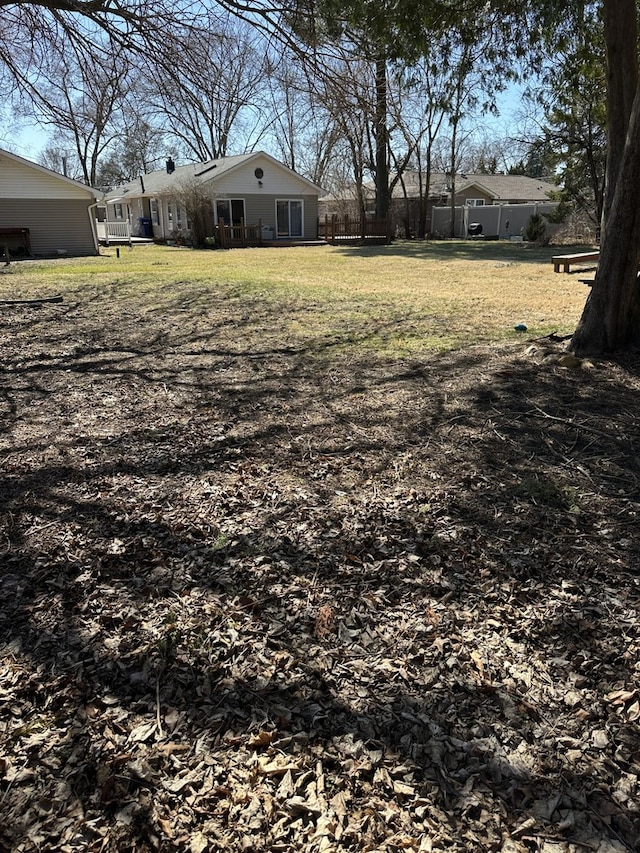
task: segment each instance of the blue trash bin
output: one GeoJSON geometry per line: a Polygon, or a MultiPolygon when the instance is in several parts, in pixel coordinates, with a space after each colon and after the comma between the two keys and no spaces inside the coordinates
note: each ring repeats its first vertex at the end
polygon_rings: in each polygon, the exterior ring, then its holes
{"type": "Polygon", "coordinates": [[[138,220],[140,228],[141,235],[145,237],[153,237],[153,233],[152,222],[151,218],[141,217],[138,220]]]}

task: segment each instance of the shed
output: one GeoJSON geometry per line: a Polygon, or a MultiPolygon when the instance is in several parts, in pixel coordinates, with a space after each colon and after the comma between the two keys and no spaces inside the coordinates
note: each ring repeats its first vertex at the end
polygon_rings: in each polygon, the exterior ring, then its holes
{"type": "Polygon", "coordinates": [[[37,257],[96,255],[98,251],[92,207],[100,193],[85,185],[0,148],[0,244],[9,246],[12,256],[17,257],[30,253],[37,257]]]}

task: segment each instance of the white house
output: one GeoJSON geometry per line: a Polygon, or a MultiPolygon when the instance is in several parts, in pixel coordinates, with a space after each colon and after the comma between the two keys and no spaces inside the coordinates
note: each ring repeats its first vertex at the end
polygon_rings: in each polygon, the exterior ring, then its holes
{"type": "Polygon", "coordinates": [[[324,190],[264,152],[230,156],[202,163],[177,165],[169,158],[165,169],[146,174],[105,194],[108,222],[128,221],[133,234],[161,240],[179,238],[190,233],[193,225],[183,198],[196,186],[199,196],[206,199],[206,217],[205,230],[213,236],[215,226],[222,224],[236,226],[259,226],[265,240],[308,240],[317,238],[318,198],[324,190]]]}

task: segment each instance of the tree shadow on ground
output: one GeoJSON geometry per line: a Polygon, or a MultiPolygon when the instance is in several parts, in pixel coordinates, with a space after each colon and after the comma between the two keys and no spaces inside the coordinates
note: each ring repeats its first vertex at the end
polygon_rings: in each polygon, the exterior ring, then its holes
{"type": "MultiPolygon", "coordinates": [[[[568,252],[561,247],[543,247],[527,244],[504,241],[450,240],[397,240],[387,245],[355,246],[340,247],[341,251],[350,256],[377,256],[386,257],[396,254],[405,258],[425,258],[446,261],[465,260],[492,261],[522,264],[548,262],[551,269],[551,258],[556,255],[568,252]]],[[[571,252],[592,251],[592,247],[571,247],[571,252]]]]}
{"type": "Polygon", "coordinates": [[[638,643],[637,511],[640,464],[635,452],[638,373],[636,361],[570,370],[560,366],[553,345],[469,351],[399,364],[308,348],[282,336],[271,346],[254,346],[255,317],[219,317],[212,328],[166,333],[152,325],[140,338],[134,317],[113,335],[92,317],[78,319],[76,342],[61,332],[58,353],[29,350],[25,337],[3,361],[7,398],[13,401],[6,423],[1,480],[3,546],[1,634],[5,667],[2,701],[11,721],[2,736],[13,763],[4,767],[5,845],[52,844],[63,815],[93,825],[86,844],[158,849],[174,814],[186,839],[209,820],[211,838],[251,833],[257,846],[277,843],[276,825],[309,845],[323,813],[350,804],[337,825],[378,845],[395,833],[412,831],[460,850],[506,838],[585,843],[604,838],[634,849],[640,832],[634,794],[638,725],[634,713],[634,652],[638,643]],[[332,779],[332,798],[319,792],[318,760],[332,779]],[[273,811],[248,811],[254,797],[272,797],[273,811]]]}

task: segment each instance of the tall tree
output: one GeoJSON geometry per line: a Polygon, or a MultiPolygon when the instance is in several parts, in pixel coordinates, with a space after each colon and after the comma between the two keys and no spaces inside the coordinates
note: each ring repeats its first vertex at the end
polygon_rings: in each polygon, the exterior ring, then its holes
{"type": "MultiPolygon", "coordinates": [[[[330,55],[325,54],[322,68],[317,68],[310,82],[313,105],[320,110],[320,120],[324,120],[330,131],[328,141],[335,156],[331,159],[341,161],[330,170],[334,177],[340,176],[343,189],[346,181],[353,192],[361,216],[365,215],[368,206],[364,183],[376,171],[375,108],[375,66],[369,61],[353,56],[348,46],[343,50],[341,45],[332,45],[330,55]],[[345,161],[350,165],[348,181],[345,166],[345,161]]],[[[325,163],[325,176],[329,176],[328,163],[325,163]]],[[[336,188],[335,180],[329,180],[330,187],[336,188]]]]}
{"type": "Polygon", "coordinates": [[[38,159],[39,163],[52,171],[81,182],[83,179],[82,170],[77,159],[77,155],[72,146],[65,146],[61,144],[49,143],[45,147],[40,153],[38,159]]]}
{"type": "Polygon", "coordinates": [[[603,16],[607,63],[607,119],[608,141],[607,172],[603,218],[603,227],[599,267],[581,318],[571,342],[571,348],[580,355],[612,352],[640,342],[640,293],[638,283],[638,265],[640,258],[640,218],[637,200],[640,189],[640,91],[638,72],[637,11],[634,0],[603,0],[603,16]]]}
{"type": "Polygon", "coordinates": [[[54,46],[60,50],[73,45],[86,53],[94,52],[97,57],[102,55],[102,45],[104,37],[129,49],[151,52],[164,42],[173,25],[182,20],[190,20],[195,27],[202,16],[202,6],[199,0],[99,0],[0,0],[2,23],[0,30],[0,83],[4,88],[5,93],[32,81],[54,46]]]}
{"type": "Polygon", "coordinates": [[[274,55],[269,67],[267,77],[270,121],[265,133],[265,140],[269,145],[269,140],[282,161],[320,186],[327,186],[337,145],[342,137],[336,120],[330,108],[332,101],[324,102],[323,97],[329,94],[314,76],[308,75],[306,67],[286,50],[280,56],[274,55]]]}
{"type": "Polygon", "coordinates": [[[174,28],[162,54],[156,54],[154,73],[142,87],[147,101],[159,122],[178,140],[186,156],[202,162],[251,149],[263,131],[265,122],[262,108],[266,101],[265,49],[256,31],[246,24],[212,12],[208,17],[207,25],[200,30],[189,27],[174,28]]]}
{"type": "Polygon", "coordinates": [[[544,113],[544,118],[529,149],[527,171],[532,176],[542,176],[546,170],[556,174],[561,187],[557,197],[573,208],[588,215],[597,225],[601,223],[603,214],[606,154],[606,77],[602,22],[594,11],[585,17],[583,25],[556,51],[550,54],[534,87],[530,87],[525,98],[544,113]]]}
{"type": "MultiPolygon", "coordinates": [[[[387,218],[390,204],[389,171],[388,82],[387,77],[388,61],[391,54],[389,33],[381,23],[386,13],[392,14],[390,0],[382,0],[379,10],[371,6],[368,16],[359,2],[351,2],[341,6],[332,0],[323,0],[319,4],[309,0],[295,3],[294,12],[290,17],[292,26],[298,38],[314,51],[330,49],[332,45],[338,46],[343,56],[350,53],[351,60],[368,62],[371,66],[373,86],[370,101],[371,105],[369,135],[374,144],[374,152],[369,165],[376,187],[376,217],[382,219],[387,218]]],[[[322,71],[324,62],[316,62],[316,68],[322,71]]]]}
{"type": "Polygon", "coordinates": [[[162,130],[152,125],[136,106],[135,102],[127,101],[122,111],[123,131],[114,141],[100,161],[97,177],[96,187],[105,191],[114,187],[135,179],[141,174],[153,171],[170,156],[174,148],[162,130]]]}
{"type": "Polygon", "coordinates": [[[405,233],[408,238],[415,228],[416,237],[423,238],[427,232],[427,222],[435,144],[447,115],[450,101],[450,78],[435,54],[422,58],[410,67],[396,69],[390,106],[395,128],[395,138],[400,137],[404,143],[401,160],[397,153],[397,143],[392,138],[391,155],[399,185],[403,193],[405,209],[405,233]],[[418,198],[417,222],[411,223],[411,209],[404,172],[403,163],[411,173],[410,178],[418,198]]]}
{"type": "Polygon", "coordinates": [[[94,50],[86,50],[84,45],[75,42],[69,45],[52,43],[38,70],[38,77],[24,76],[22,102],[27,111],[39,119],[41,125],[54,132],[58,148],[62,139],[73,151],[74,159],[81,169],[80,177],[88,185],[95,186],[99,159],[114,138],[120,133],[121,123],[115,120],[130,82],[128,54],[121,45],[107,39],[102,44],[101,56],[97,57],[94,50]]]}
{"type": "Polygon", "coordinates": [[[451,128],[450,143],[449,173],[451,177],[450,182],[450,237],[455,237],[456,187],[456,180],[458,165],[457,160],[460,124],[464,116],[465,107],[469,100],[473,99],[473,84],[469,81],[474,70],[475,48],[467,39],[461,39],[459,59],[454,65],[454,82],[452,96],[450,101],[449,120],[451,128]]]}

